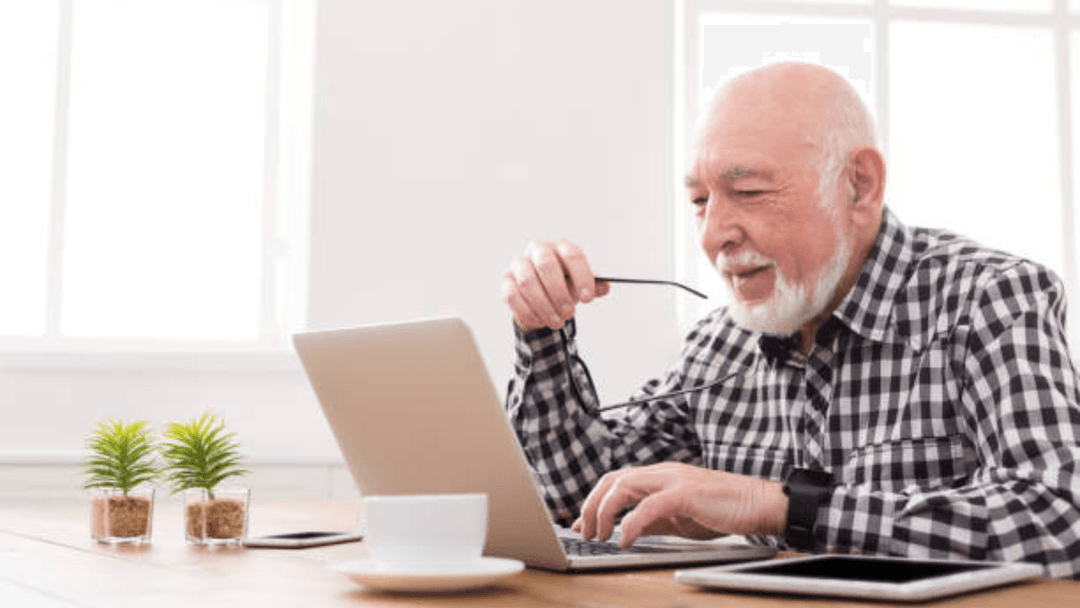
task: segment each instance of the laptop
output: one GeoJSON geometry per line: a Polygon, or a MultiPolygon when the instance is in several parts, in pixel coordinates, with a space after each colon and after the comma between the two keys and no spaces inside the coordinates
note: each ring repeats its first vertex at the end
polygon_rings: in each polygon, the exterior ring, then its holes
{"type": "Polygon", "coordinates": [[[518,559],[533,567],[561,572],[634,567],[667,567],[697,563],[718,563],[768,558],[776,554],[773,548],[748,544],[740,537],[706,542],[664,537],[646,537],[623,551],[616,543],[584,542],[579,535],[555,525],[532,479],[531,472],[469,329],[461,319],[449,318],[295,334],[294,343],[308,377],[361,494],[487,493],[489,500],[489,526],[484,555],[518,559]]]}

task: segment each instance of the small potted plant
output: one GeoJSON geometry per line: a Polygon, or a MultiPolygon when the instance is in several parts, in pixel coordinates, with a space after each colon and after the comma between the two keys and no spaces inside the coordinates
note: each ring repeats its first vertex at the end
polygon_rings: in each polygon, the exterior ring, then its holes
{"type": "Polygon", "coordinates": [[[184,492],[186,538],[189,543],[219,545],[240,544],[246,535],[249,492],[246,488],[218,488],[219,484],[226,479],[251,473],[240,467],[239,449],[232,433],[226,433],[224,423],[208,412],[199,418],[185,423],[171,423],[167,425],[161,445],[161,454],[165,462],[164,471],[173,493],[184,492]]]}
{"type": "Polygon", "coordinates": [[[120,419],[99,423],[88,438],[87,446],[91,453],[86,465],[87,482],[83,487],[91,491],[91,535],[97,542],[142,544],[150,542],[154,494],[154,486],[149,484],[160,474],[154,462],[154,444],[146,421],[139,421],[128,424],[120,419]]]}

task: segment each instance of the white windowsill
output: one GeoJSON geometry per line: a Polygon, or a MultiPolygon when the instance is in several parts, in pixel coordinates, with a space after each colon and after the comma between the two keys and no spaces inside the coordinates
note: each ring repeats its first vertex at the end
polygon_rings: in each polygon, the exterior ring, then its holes
{"type": "Polygon", "coordinates": [[[126,372],[223,373],[302,373],[301,363],[295,353],[284,351],[191,351],[143,350],[120,351],[68,350],[36,351],[0,350],[0,372],[40,373],[89,372],[122,373],[126,372]]]}
{"type": "MultiPolygon", "coordinates": [[[[343,467],[347,465],[340,453],[302,453],[296,454],[283,452],[281,453],[258,453],[244,456],[244,465],[286,467],[343,467]]],[[[0,466],[85,466],[87,451],[51,451],[47,452],[4,450],[0,450],[0,466]]]]}

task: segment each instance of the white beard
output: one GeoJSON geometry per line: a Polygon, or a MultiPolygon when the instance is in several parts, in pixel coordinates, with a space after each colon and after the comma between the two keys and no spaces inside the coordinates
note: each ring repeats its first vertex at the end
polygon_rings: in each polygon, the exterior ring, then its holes
{"type": "Polygon", "coordinates": [[[729,310],[735,323],[748,330],[785,337],[794,333],[806,323],[821,313],[830,302],[846,269],[852,253],[851,247],[845,242],[838,242],[832,256],[825,265],[817,279],[812,281],[812,290],[808,293],[807,284],[795,284],[782,275],[775,261],[749,251],[727,259],[721,253],[713,263],[725,278],[722,282],[733,298],[729,310]],[[729,277],[723,273],[724,266],[741,265],[766,265],[774,266],[776,276],[773,294],[765,301],[752,306],[739,301],[729,277]]]}

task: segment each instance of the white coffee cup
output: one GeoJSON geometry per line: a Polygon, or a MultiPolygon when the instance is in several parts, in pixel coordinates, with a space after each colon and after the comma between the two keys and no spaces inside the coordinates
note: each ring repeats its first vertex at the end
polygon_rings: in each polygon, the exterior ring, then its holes
{"type": "Polygon", "coordinates": [[[366,523],[365,542],[372,560],[388,566],[412,566],[458,564],[477,560],[481,557],[487,533],[488,498],[486,494],[434,494],[430,495],[374,495],[363,498],[366,523]]]}

